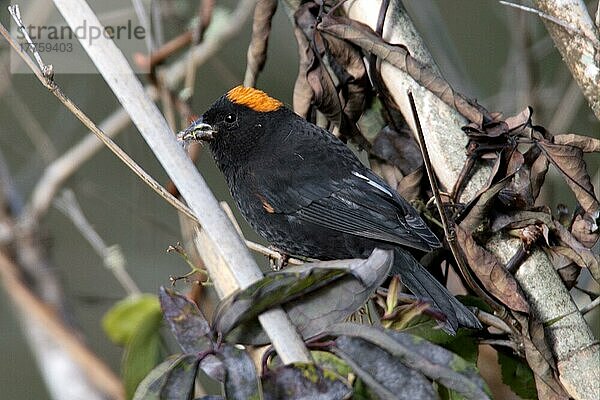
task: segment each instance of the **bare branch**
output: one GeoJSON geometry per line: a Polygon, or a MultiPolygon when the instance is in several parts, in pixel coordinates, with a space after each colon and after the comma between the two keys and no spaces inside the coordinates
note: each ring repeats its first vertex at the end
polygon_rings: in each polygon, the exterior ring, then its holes
{"type": "Polygon", "coordinates": [[[102,259],[105,266],[115,277],[129,295],[141,294],[140,290],[125,269],[125,259],[118,245],[107,246],[104,241],[88,221],[80,207],[72,190],[66,188],[62,193],[54,202],[55,206],[69,218],[102,259]]]}
{"type": "MultiPolygon", "coordinates": [[[[245,287],[261,278],[262,274],[203,179],[174,137],[156,105],[147,97],[141,84],[134,75],[125,58],[112,41],[100,37],[92,46],[85,39],[80,42],[120,102],[130,115],[132,120],[191,208],[202,224],[201,244],[208,271],[217,289],[227,277],[235,278],[227,283],[245,287]]],[[[310,360],[310,356],[300,337],[282,309],[278,308],[261,315],[259,319],[278,353],[285,363],[310,360]],[[283,332],[286,336],[284,342],[278,339],[283,332]]],[[[75,0],[55,0],[55,4],[69,25],[76,26],[84,19],[89,26],[102,26],[86,2],[75,0]]],[[[244,15],[248,10],[239,8],[253,5],[255,1],[242,1],[235,12],[244,15]]],[[[217,290],[222,295],[224,291],[217,290]]]]}
{"type": "Polygon", "coordinates": [[[577,29],[582,34],[575,34],[570,30],[547,19],[543,19],[545,25],[556,46],[560,52],[572,75],[579,85],[587,101],[596,117],[600,120],[600,59],[598,55],[600,51],[600,35],[589,14],[585,3],[581,0],[534,0],[534,3],[541,12],[577,29]]]}

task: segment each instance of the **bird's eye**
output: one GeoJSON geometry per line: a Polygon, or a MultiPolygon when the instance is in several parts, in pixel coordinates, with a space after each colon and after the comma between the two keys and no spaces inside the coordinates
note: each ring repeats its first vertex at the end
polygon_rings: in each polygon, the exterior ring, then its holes
{"type": "Polygon", "coordinates": [[[225,122],[230,124],[235,122],[237,118],[238,117],[234,114],[227,114],[224,120],[225,122]]]}

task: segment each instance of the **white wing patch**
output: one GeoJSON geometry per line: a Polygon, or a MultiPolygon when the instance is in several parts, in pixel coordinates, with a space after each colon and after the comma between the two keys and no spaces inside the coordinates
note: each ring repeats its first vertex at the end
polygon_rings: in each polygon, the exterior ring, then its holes
{"type": "Polygon", "coordinates": [[[392,193],[384,187],[376,182],[361,174],[353,170],[352,174],[364,180],[370,185],[383,192],[387,194],[388,196],[393,197],[392,193]]]}

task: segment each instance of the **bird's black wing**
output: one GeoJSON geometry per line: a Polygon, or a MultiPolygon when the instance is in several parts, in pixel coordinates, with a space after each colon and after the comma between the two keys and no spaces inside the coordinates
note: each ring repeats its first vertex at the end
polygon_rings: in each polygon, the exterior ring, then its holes
{"type": "Polygon", "coordinates": [[[353,170],[343,178],[320,180],[300,180],[299,184],[289,187],[284,194],[280,192],[273,198],[276,212],[285,208],[285,213],[298,219],[348,234],[429,251],[440,246],[439,241],[426,225],[411,205],[402,198],[380,178],[368,169],[361,167],[353,170]]]}
{"type": "Polygon", "coordinates": [[[439,241],[424,223],[414,208],[378,176],[362,164],[345,144],[326,131],[299,118],[294,119],[299,125],[282,131],[279,140],[274,140],[277,146],[277,152],[259,156],[254,167],[256,179],[263,178],[257,186],[274,211],[282,214],[341,232],[367,238],[411,247],[427,251],[440,246],[439,241]],[[282,170],[281,165],[287,166],[282,170]]]}

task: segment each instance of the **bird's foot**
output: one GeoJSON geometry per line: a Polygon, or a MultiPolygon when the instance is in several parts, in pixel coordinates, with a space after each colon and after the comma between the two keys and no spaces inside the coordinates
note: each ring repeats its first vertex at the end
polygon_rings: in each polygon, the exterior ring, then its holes
{"type": "Polygon", "coordinates": [[[269,257],[269,261],[272,271],[278,271],[286,267],[290,258],[290,255],[285,253],[278,249],[271,246],[270,249],[278,254],[269,257]]]}

